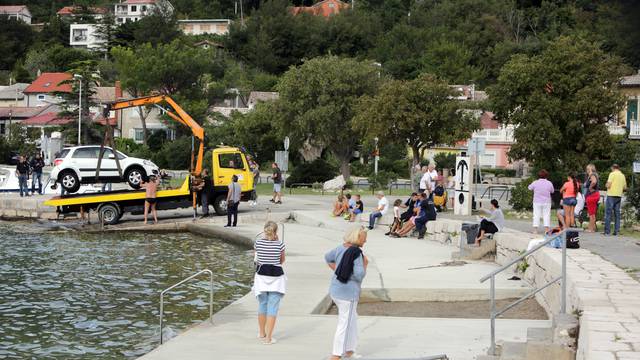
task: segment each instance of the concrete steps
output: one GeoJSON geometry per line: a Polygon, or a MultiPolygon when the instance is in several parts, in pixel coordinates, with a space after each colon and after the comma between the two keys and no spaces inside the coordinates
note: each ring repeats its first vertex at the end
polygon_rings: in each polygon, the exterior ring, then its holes
{"type": "Polygon", "coordinates": [[[564,360],[575,360],[576,356],[575,347],[575,335],[577,331],[577,320],[572,315],[555,315],[552,328],[529,328],[527,332],[527,342],[506,342],[496,347],[496,355],[481,355],[475,358],[478,360],[539,360],[543,359],[564,360]]]}

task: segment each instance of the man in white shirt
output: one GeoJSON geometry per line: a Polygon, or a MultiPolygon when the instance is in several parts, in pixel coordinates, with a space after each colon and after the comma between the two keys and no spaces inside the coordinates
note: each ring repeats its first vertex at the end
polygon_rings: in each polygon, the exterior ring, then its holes
{"type": "Polygon", "coordinates": [[[421,193],[425,192],[428,188],[428,168],[427,166],[423,166],[421,170],[422,174],[422,176],[419,182],[419,193],[421,193]]]}
{"type": "Polygon", "coordinates": [[[382,191],[380,191],[375,195],[378,199],[378,205],[376,209],[370,214],[369,221],[369,229],[372,230],[375,225],[376,219],[383,216],[387,212],[389,205],[388,201],[382,191]]]}
{"type": "Polygon", "coordinates": [[[423,167],[424,174],[420,182],[420,192],[424,192],[431,193],[435,188],[438,175],[437,171],[435,169],[435,165],[431,162],[425,170],[423,167]]]}

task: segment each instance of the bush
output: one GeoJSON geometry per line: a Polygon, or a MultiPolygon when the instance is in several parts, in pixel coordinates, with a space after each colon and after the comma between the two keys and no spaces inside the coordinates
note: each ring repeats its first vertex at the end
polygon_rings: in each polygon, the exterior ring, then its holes
{"type": "Polygon", "coordinates": [[[482,168],[481,171],[484,174],[490,173],[496,175],[496,176],[509,177],[515,177],[516,175],[516,170],[514,169],[491,168],[482,168]]]}
{"type": "Polygon", "coordinates": [[[383,190],[388,188],[390,183],[398,179],[398,177],[396,173],[385,171],[379,171],[377,175],[372,174],[368,179],[370,186],[373,190],[379,189],[383,189],[383,190]]]}
{"type": "Polygon", "coordinates": [[[161,168],[175,170],[184,170],[189,169],[191,156],[191,137],[186,136],[175,139],[177,140],[165,143],[160,151],[153,153],[151,157],[154,163],[155,163],[161,168]]]}
{"type": "Polygon", "coordinates": [[[627,192],[627,203],[632,205],[635,210],[635,216],[637,220],[640,220],[640,181],[636,181],[632,187],[629,181],[629,189],[627,192]]]}
{"type": "Polygon", "coordinates": [[[451,169],[455,168],[456,157],[456,153],[446,153],[443,152],[436,154],[433,158],[436,165],[438,169],[451,169]]]}
{"type": "Polygon", "coordinates": [[[324,182],[335,177],[337,173],[337,168],[325,160],[320,158],[308,163],[302,163],[295,167],[287,180],[288,184],[299,183],[309,183],[324,182]]]}
{"type": "Polygon", "coordinates": [[[528,210],[532,210],[533,192],[528,189],[528,185],[530,185],[535,179],[531,177],[518,183],[513,187],[511,191],[511,195],[509,199],[509,203],[515,211],[528,210]]]}

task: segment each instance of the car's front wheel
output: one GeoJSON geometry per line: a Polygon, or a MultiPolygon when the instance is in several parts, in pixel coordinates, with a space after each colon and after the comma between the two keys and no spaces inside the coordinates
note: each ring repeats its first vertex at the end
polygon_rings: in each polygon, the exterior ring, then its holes
{"type": "Polygon", "coordinates": [[[147,179],[146,172],[140,167],[135,166],[128,169],[125,174],[125,178],[130,187],[136,189],[140,189],[141,183],[147,179]]]}
{"type": "Polygon", "coordinates": [[[80,187],[80,183],[79,179],[77,175],[74,171],[69,170],[62,172],[59,176],[58,181],[64,190],[69,193],[74,193],[78,191],[80,187]]]}

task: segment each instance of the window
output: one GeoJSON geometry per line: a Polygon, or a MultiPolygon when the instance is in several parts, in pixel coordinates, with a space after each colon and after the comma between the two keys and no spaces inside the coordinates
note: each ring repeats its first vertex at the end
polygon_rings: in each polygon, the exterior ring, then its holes
{"type": "Polygon", "coordinates": [[[211,29],[211,25],[207,24],[200,24],[200,30],[204,32],[209,32],[211,29]]]}
{"type": "Polygon", "coordinates": [[[46,95],[42,94],[38,94],[37,96],[37,100],[40,101],[44,101],[46,97],[46,95]]]}
{"type": "Polygon", "coordinates": [[[629,99],[627,102],[627,122],[636,121],[638,120],[638,100],[636,99],[629,99]]]}
{"type": "Polygon", "coordinates": [[[221,168],[242,169],[244,168],[244,164],[240,153],[228,153],[226,154],[219,154],[219,163],[221,168]]]}
{"type": "Polygon", "coordinates": [[[98,157],[99,148],[93,147],[89,147],[91,148],[84,148],[76,149],[72,156],[72,158],[88,159],[97,159],[98,157]]]}
{"type": "Polygon", "coordinates": [[[146,5],[142,5],[141,7],[141,11],[144,12],[146,12],[147,8],[147,7],[146,5]]]}
{"type": "Polygon", "coordinates": [[[137,12],[137,7],[136,5],[132,5],[131,8],[131,12],[137,12]]]}
{"type": "Polygon", "coordinates": [[[86,29],[73,29],[73,33],[72,36],[74,41],[87,41],[87,36],[88,30],[86,29]]]}
{"type": "MultiPolygon", "coordinates": [[[[104,151],[102,159],[109,159],[113,154],[113,153],[112,149],[105,148],[104,151]]],[[[117,152],[118,156],[118,159],[121,160],[125,158],[126,156],[123,154],[119,152],[117,152]]],[[[99,149],[98,152],[99,154],[99,149]]]]}
{"type": "Polygon", "coordinates": [[[134,141],[138,142],[142,142],[144,138],[144,134],[143,129],[135,129],[134,137],[134,141]]]}
{"type": "Polygon", "coordinates": [[[1,123],[0,126],[0,133],[1,135],[5,135],[5,123],[1,123]]]}

